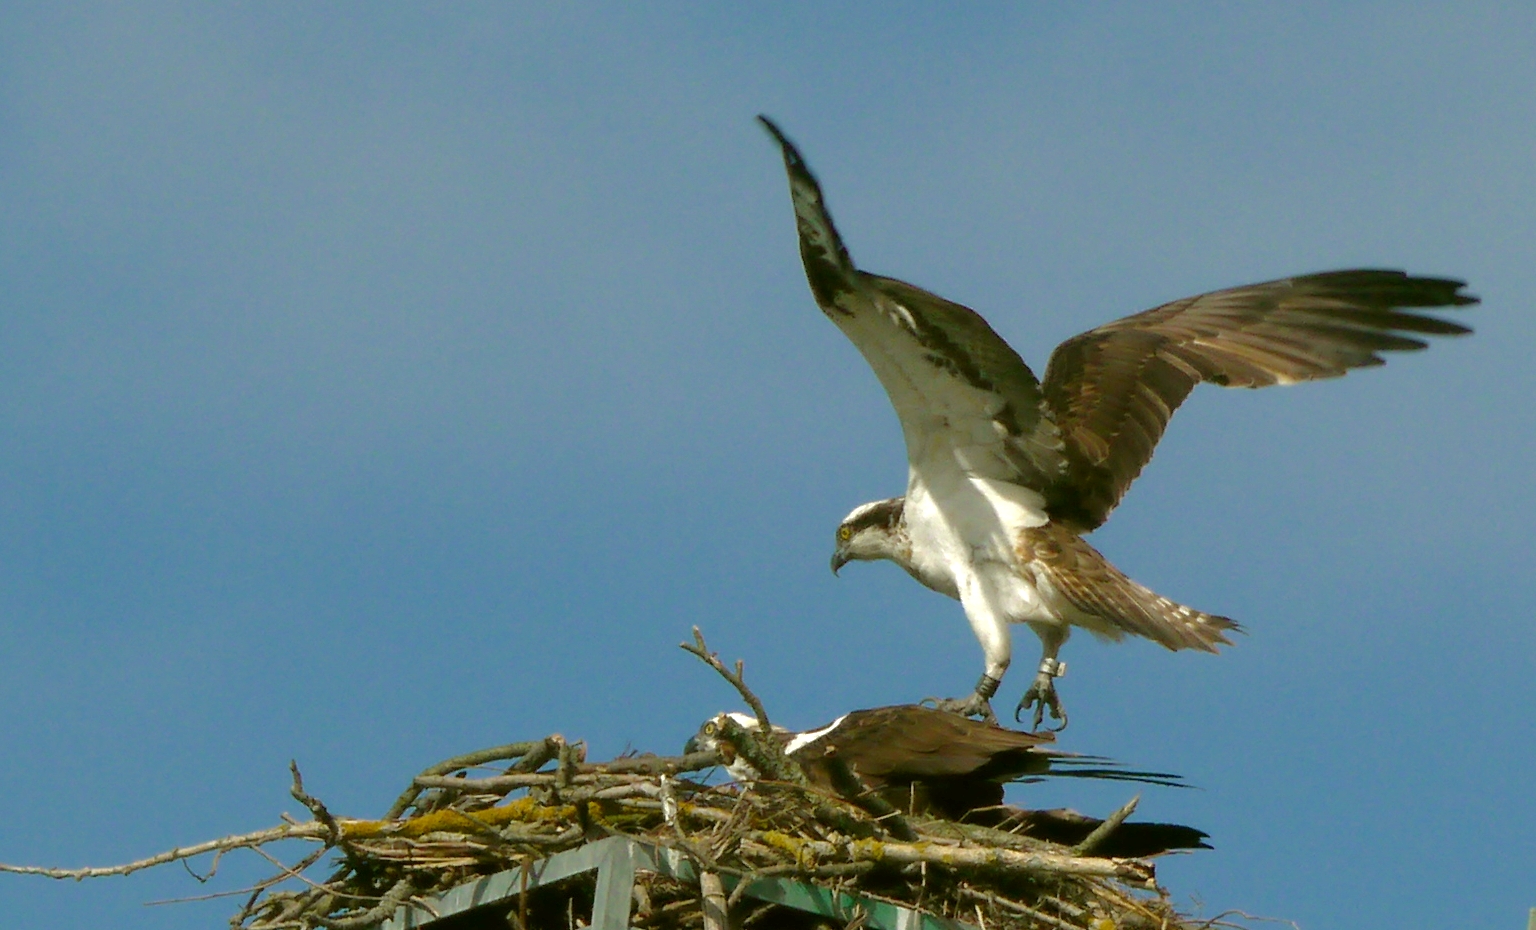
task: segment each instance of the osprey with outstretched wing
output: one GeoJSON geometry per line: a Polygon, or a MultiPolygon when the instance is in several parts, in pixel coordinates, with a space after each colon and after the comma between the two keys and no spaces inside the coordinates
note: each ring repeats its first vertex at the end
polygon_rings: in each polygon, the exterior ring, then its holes
{"type": "Polygon", "coordinates": [[[1105,520],[1150,458],[1174,411],[1199,382],[1253,388],[1340,376],[1352,368],[1380,365],[1380,352],[1423,349],[1422,336],[1466,334],[1470,329],[1417,311],[1475,304],[1460,281],[1381,270],[1345,270],[1298,276],[1186,298],[1097,327],[1056,347],[1041,381],[976,312],[902,281],[861,271],[854,265],[826,209],[820,187],[793,145],[770,119],[759,117],[784,152],[805,271],[817,304],[860,350],[890,397],[903,429],[910,469],[906,495],[856,507],[839,525],[832,565],[834,572],[850,560],[891,559],[926,586],[960,601],[985,654],[984,673],[968,699],[937,701],[943,709],[992,719],[991,699],[1011,661],[1010,624],[1027,623],[1043,643],[1041,666],[1017,710],[1033,706],[1036,728],[1047,710],[1066,726],[1053,681],[1063,670],[1058,654],[1075,625],[1113,641],[1132,633],[1173,649],[1216,650],[1238,626],[1232,620],[1178,604],[1129,579],[1081,537],[1105,520]]]}

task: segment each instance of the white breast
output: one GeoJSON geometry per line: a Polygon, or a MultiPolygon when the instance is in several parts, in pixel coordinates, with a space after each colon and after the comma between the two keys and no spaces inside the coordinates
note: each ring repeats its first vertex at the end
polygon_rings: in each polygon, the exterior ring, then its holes
{"type": "MultiPolygon", "coordinates": [[[[912,546],[911,574],[922,584],[956,599],[963,579],[982,571],[989,576],[989,588],[1003,581],[997,569],[1016,565],[1012,541],[1022,529],[1047,523],[1042,495],[1018,485],[967,475],[957,469],[940,469],[934,477],[912,471],[903,515],[912,546]]],[[[1033,586],[1021,577],[1017,580],[1028,588],[1027,596],[1033,596],[1033,586]]]]}

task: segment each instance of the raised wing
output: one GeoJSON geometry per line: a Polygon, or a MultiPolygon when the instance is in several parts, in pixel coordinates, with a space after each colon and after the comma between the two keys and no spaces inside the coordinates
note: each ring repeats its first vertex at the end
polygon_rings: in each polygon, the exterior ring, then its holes
{"type": "Polygon", "coordinates": [[[1056,485],[1066,473],[1061,436],[1047,414],[1040,384],[1021,358],[974,311],[909,284],[856,269],[825,207],[820,187],[794,146],[768,118],[758,117],[782,148],[798,226],[802,258],[816,302],[863,354],[889,395],[903,428],[910,461],[915,469],[922,463],[954,464],[965,476],[998,480],[1038,490],[1056,485]]]}
{"type": "Polygon", "coordinates": [[[1383,364],[1378,352],[1422,350],[1427,343],[1410,335],[1460,335],[1471,331],[1462,325],[1415,312],[1421,308],[1466,306],[1477,303],[1477,298],[1459,293],[1463,281],[1412,276],[1393,270],[1346,270],[1307,275],[1213,292],[1180,300],[1104,325],[1062,343],[1051,356],[1042,390],[1063,437],[1068,464],[1067,486],[1052,494],[1052,519],[1084,532],[1101,524],[1149,460],[1173,413],[1197,383],[1204,381],[1231,387],[1260,387],[1341,376],[1349,369],[1383,364]]]}

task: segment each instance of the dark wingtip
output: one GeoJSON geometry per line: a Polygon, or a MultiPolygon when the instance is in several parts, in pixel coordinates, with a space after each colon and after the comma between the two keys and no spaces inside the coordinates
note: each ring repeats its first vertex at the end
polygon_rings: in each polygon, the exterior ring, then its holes
{"type": "Polygon", "coordinates": [[[775,122],[764,114],[758,114],[757,120],[787,154],[795,151],[794,147],[789,141],[783,132],[775,122]]]}
{"type": "Polygon", "coordinates": [[[1465,281],[1454,279],[1438,279],[1438,281],[1447,287],[1451,292],[1447,301],[1447,305],[1460,306],[1476,305],[1480,303],[1480,297],[1473,294],[1465,294],[1460,292],[1468,285],[1465,281]]]}
{"type": "MultiPolygon", "coordinates": [[[[1426,293],[1422,295],[1423,299],[1403,305],[1413,309],[1458,308],[1480,304],[1480,296],[1461,292],[1467,285],[1463,280],[1448,278],[1410,278],[1408,279],[1426,288],[1426,293]]],[[[1457,336],[1473,333],[1472,327],[1431,316],[1416,316],[1417,325],[1402,328],[1412,331],[1434,335],[1457,336]]]]}
{"type": "Polygon", "coordinates": [[[792,168],[803,168],[803,161],[797,149],[774,121],[765,115],[759,113],[757,120],[780,146],[786,165],[792,168]]]}

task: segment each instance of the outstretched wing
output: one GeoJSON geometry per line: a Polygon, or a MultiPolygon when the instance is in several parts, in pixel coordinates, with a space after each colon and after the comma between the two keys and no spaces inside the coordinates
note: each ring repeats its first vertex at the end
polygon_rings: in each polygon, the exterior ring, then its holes
{"type": "Polygon", "coordinates": [[[1052,518],[1082,532],[1101,525],[1150,458],[1172,414],[1197,383],[1204,381],[1232,387],[1259,387],[1341,376],[1349,369],[1383,364],[1380,352],[1424,349],[1426,342],[1408,335],[1456,335],[1471,332],[1466,326],[1414,312],[1423,308],[1467,306],[1478,299],[1459,293],[1463,281],[1413,276],[1390,270],[1346,270],[1307,275],[1208,293],[1174,302],[1103,325],[1064,342],[1052,355],[1042,389],[1064,441],[1068,465],[1067,485],[1052,496],[1052,518]]]}
{"type": "Polygon", "coordinates": [[[802,257],[811,288],[819,306],[863,354],[888,393],[903,428],[910,462],[916,470],[924,463],[948,469],[956,466],[966,477],[990,479],[1037,489],[1054,486],[1066,472],[1061,437],[1047,414],[1039,382],[1020,357],[974,311],[909,284],[856,269],[825,207],[820,187],[794,146],[768,118],[758,117],[782,148],[797,222],[802,257]]]}

